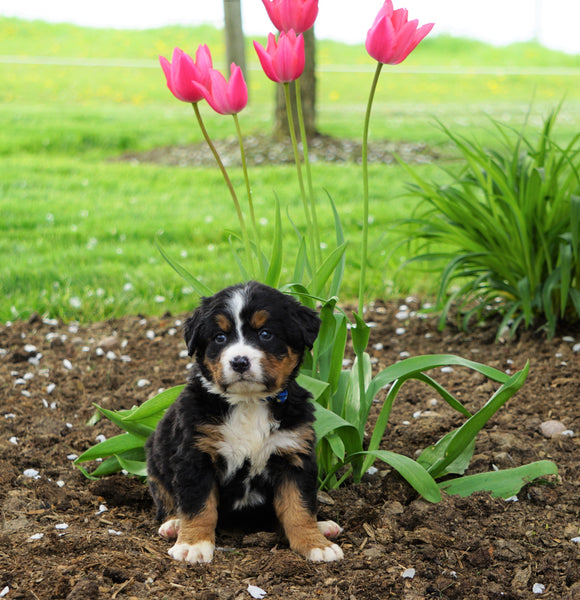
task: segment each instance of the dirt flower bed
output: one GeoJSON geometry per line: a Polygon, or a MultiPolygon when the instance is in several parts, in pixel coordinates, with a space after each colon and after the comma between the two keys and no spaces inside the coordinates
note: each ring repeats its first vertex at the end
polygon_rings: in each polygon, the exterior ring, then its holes
{"type": "MultiPolygon", "coordinates": [[[[513,372],[530,360],[531,372],[522,390],[499,412],[479,436],[470,472],[515,466],[546,458],[558,463],[559,480],[532,484],[508,502],[483,493],[467,498],[445,496],[437,506],[424,502],[392,472],[381,465],[359,485],[349,485],[321,496],[320,517],[337,520],[345,529],[339,540],[346,557],[342,563],[310,564],[289,550],[283,540],[270,533],[219,536],[215,561],[207,566],[178,564],[167,555],[168,543],[157,536],[149,495],[143,483],[120,475],[92,483],[73,466],[72,460],[99,439],[119,433],[109,422],[86,425],[94,413],[93,401],[111,409],[129,408],[163,389],[185,382],[188,362],[180,328],[184,316],[134,317],[80,326],[36,318],[0,326],[0,597],[15,599],[175,599],[234,600],[262,596],[274,599],[470,599],[580,598],[580,410],[580,330],[562,332],[550,341],[540,334],[526,333],[512,343],[494,343],[494,329],[483,327],[467,335],[451,328],[438,332],[433,320],[417,317],[418,303],[409,298],[403,311],[399,303],[376,303],[366,316],[373,322],[371,350],[377,370],[406,356],[435,353],[453,353],[513,372]],[[540,432],[540,424],[552,420],[563,422],[567,434],[548,437],[540,432]]],[[[407,385],[395,405],[382,447],[411,456],[460,423],[458,416],[418,385],[407,385]]],[[[480,376],[458,368],[433,375],[470,408],[478,408],[493,392],[493,385],[480,376]]]]}

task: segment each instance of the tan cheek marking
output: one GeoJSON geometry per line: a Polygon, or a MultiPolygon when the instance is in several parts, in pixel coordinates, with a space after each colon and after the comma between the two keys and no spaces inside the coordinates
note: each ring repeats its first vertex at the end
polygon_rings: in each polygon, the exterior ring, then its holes
{"type": "Polygon", "coordinates": [[[211,378],[213,382],[218,383],[222,380],[223,374],[223,367],[220,361],[211,361],[206,356],[204,363],[207,368],[211,374],[211,378]]]}
{"type": "Polygon", "coordinates": [[[214,486],[203,508],[194,516],[181,516],[180,527],[177,544],[185,543],[191,545],[205,541],[215,544],[215,530],[217,525],[218,515],[218,495],[216,487],[214,486]]]}
{"type": "Polygon", "coordinates": [[[298,364],[298,355],[288,348],[288,354],[280,358],[272,355],[268,354],[264,362],[264,371],[268,377],[275,381],[277,388],[281,388],[285,386],[290,376],[298,364]]]}
{"type": "Polygon", "coordinates": [[[252,316],[250,323],[251,327],[257,330],[263,327],[270,317],[270,313],[266,310],[257,310],[252,316]]]}
{"type": "Polygon", "coordinates": [[[310,513],[306,508],[297,485],[293,482],[284,482],[277,491],[274,503],[276,513],[292,549],[305,557],[309,557],[311,550],[315,548],[324,548],[333,545],[322,534],[317,526],[316,515],[310,513]]]}
{"type": "Polygon", "coordinates": [[[215,320],[218,326],[223,332],[227,333],[231,331],[232,329],[232,324],[230,320],[225,315],[221,314],[217,314],[215,318],[215,320]]]}

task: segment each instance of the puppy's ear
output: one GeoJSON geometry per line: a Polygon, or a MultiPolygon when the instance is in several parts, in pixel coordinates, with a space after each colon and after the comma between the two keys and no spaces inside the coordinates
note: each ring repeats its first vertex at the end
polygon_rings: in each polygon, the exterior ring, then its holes
{"type": "Polygon", "coordinates": [[[302,334],[304,345],[309,349],[311,349],[318,335],[321,323],[319,316],[315,311],[303,305],[298,304],[295,311],[293,311],[293,320],[296,326],[302,334]]]}
{"type": "Polygon", "coordinates": [[[200,344],[201,338],[201,333],[200,329],[202,324],[201,309],[197,308],[191,316],[186,321],[184,327],[184,337],[187,347],[189,356],[193,356],[200,344]]]}

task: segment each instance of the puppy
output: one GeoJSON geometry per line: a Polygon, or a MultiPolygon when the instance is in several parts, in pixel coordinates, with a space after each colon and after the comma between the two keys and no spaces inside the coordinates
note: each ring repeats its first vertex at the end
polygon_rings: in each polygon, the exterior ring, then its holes
{"type": "Polygon", "coordinates": [[[313,411],[308,392],[295,381],[306,348],[312,348],[320,327],[318,315],[289,296],[255,281],[227,288],[211,297],[203,298],[200,306],[185,323],[185,338],[189,353],[196,361],[191,378],[181,394],[168,410],[147,442],[147,463],[149,487],[157,508],[157,519],[163,522],[158,532],[166,538],[178,538],[168,553],[175,559],[194,563],[212,561],[217,527],[249,530],[281,528],[293,550],[312,561],[334,561],[343,558],[342,550],[326,538],[340,534],[341,528],[332,521],[316,523],[317,476],[313,411]]]}

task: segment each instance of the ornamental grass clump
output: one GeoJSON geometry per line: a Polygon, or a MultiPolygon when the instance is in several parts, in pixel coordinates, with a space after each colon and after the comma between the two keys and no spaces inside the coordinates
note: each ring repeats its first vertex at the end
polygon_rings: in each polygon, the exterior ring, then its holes
{"type": "Polygon", "coordinates": [[[545,119],[537,140],[529,134],[527,124],[519,131],[491,118],[500,149],[487,149],[474,139],[460,136],[441,124],[443,131],[458,150],[461,158],[461,168],[446,171],[448,178],[444,184],[421,177],[416,170],[402,163],[414,180],[410,193],[420,196],[423,201],[412,218],[405,220],[407,239],[416,254],[409,262],[428,262],[430,272],[440,268],[437,308],[441,313],[440,326],[444,325],[452,307],[457,307],[465,327],[472,321],[483,321],[494,311],[501,316],[497,332],[499,337],[509,329],[513,335],[519,327],[545,327],[551,337],[561,322],[574,322],[580,320],[580,133],[564,144],[555,141],[554,130],[558,108],[545,119]]]}
{"type": "MultiPolygon", "coordinates": [[[[195,61],[177,49],[172,62],[161,59],[168,87],[177,99],[191,103],[199,126],[213,154],[230,193],[239,222],[239,234],[230,235],[233,257],[244,280],[255,279],[294,295],[309,307],[320,309],[321,329],[311,352],[306,354],[298,380],[312,395],[315,408],[319,481],[322,488],[336,488],[349,477],[357,484],[376,458],[391,466],[431,503],[440,500],[442,486],[450,493],[467,494],[477,490],[490,490],[497,495],[512,495],[533,478],[558,471],[553,463],[542,461],[524,467],[441,482],[444,477],[462,475],[469,465],[478,432],[524,383],[529,366],[511,376],[489,367],[452,355],[414,357],[398,362],[373,375],[367,350],[371,329],[364,319],[369,228],[368,138],[373,101],[383,66],[400,64],[431,30],[434,24],[419,26],[417,20],[409,21],[407,9],[394,9],[391,0],[385,1],[367,35],[366,50],[376,63],[365,114],[362,139],[362,219],[358,306],[351,319],[338,304],[347,248],[338,210],[330,197],[336,240],[323,244],[330,250],[323,256],[317,210],[317,194],[312,179],[300,95],[300,79],[304,65],[303,31],[313,25],[318,7],[316,0],[263,0],[275,26],[280,30],[277,38],[271,33],[266,47],[254,44],[266,76],[284,87],[290,136],[305,224],[303,230],[294,225],[300,247],[289,269],[290,279],[282,282],[282,220],[278,198],[275,203],[275,230],[270,245],[258,235],[252,193],[238,114],[247,103],[247,88],[238,67],[232,65],[229,83],[213,69],[208,47],[199,46],[195,61]],[[411,379],[429,386],[466,419],[462,425],[422,452],[417,460],[381,448],[391,409],[402,386],[411,379]],[[247,198],[248,219],[231,178],[206,129],[199,106],[203,99],[218,113],[232,116],[238,136],[247,198]],[[430,376],[429,372],[450,365],[472,369],[497,383],[498,389],[482,408],[473,414],[430,376]],[[385,389],[378,420],[369,433],[370,409],[385,389]],[[290,97],[290,85],[295,87],[300,145],[295,130],[290,97]],[[351,370],[343,366],[349,336],[356,357],[351,370]]],[[[176,399],[184,385],[166,391],[132,410],[115,412],[99,408],[99,413],[116,423],[125,432],[86,451],[77,462],[104,460],[89,476],[96,477],[123,470],[145,478],[146,472],[144,444],[169,405],[176,399]]],[[[159,247],[162,254],[178,273],[187,279],[197,294],[208,296],[214,293],[159,247]]]]}

